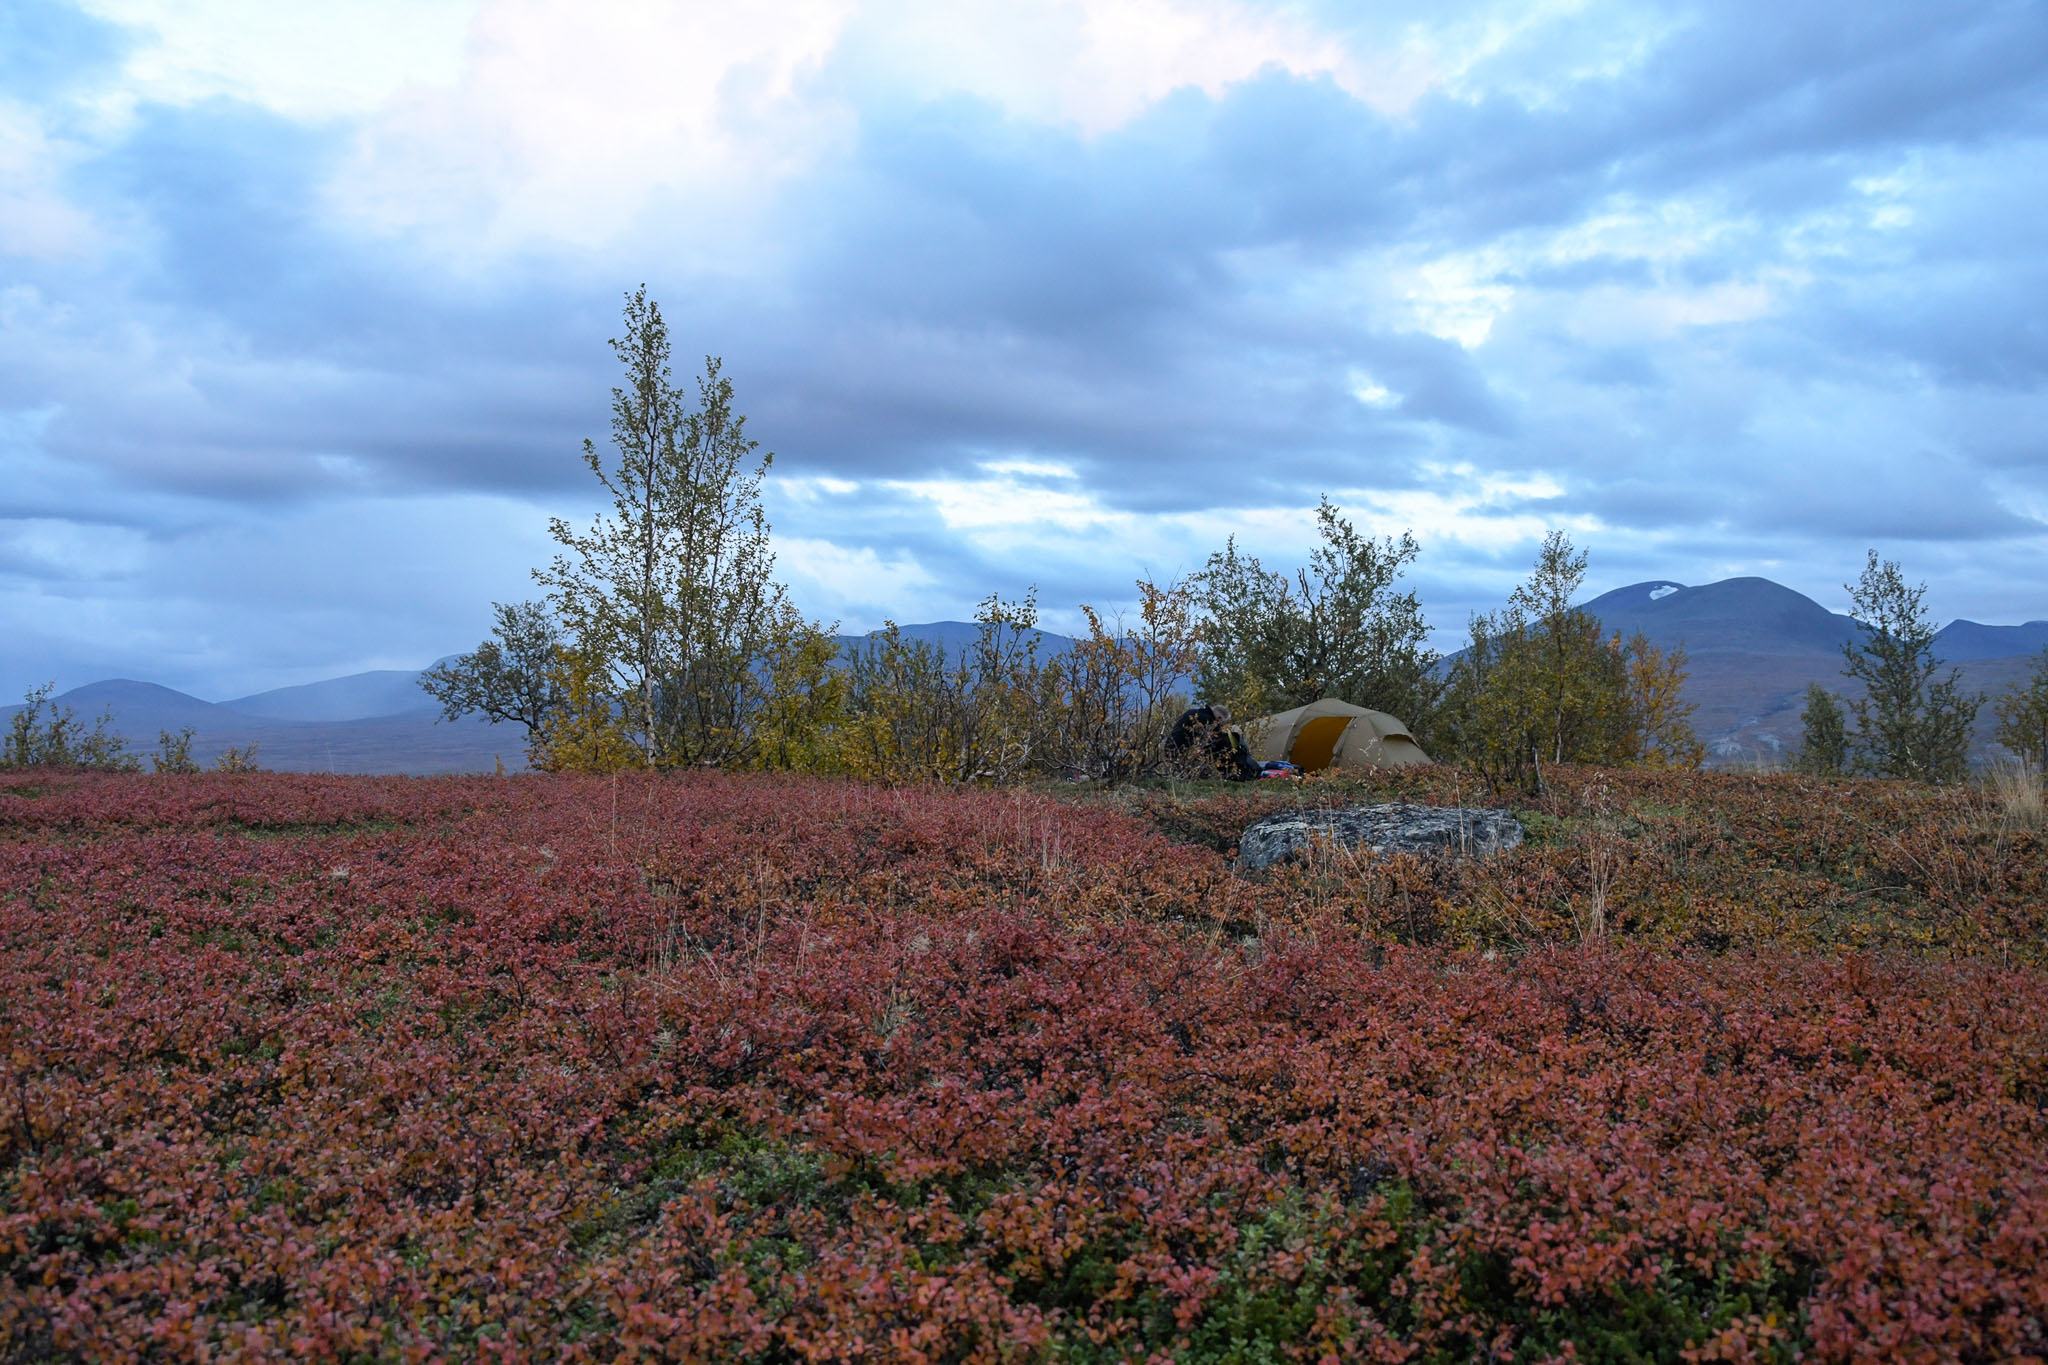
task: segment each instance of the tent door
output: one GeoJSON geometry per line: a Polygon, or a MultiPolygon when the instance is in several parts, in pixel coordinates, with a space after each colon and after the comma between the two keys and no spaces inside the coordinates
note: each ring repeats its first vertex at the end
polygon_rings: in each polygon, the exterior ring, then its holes
{"type": "Polygon", "coordinates": [[[1307,721],[1301,727],[1292,746],[1291,761],[1306,771],[1314,771],[1330,766],[1338,742],[1343,732],[1355,718],[1351,716],[1324,716],[1307,721]]]}

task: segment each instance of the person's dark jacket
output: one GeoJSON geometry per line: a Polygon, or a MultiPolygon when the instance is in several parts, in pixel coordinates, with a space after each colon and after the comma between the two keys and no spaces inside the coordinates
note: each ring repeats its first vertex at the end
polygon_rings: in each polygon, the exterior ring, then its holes
{"type": "Polygon", "coordinates": [[[1219,720],[1210,706],[1189,709],[1179,717],[1169,733],[1167,743],[1169,751],[1176,755],[1198,754],[1222,776],[1230,780],[1257,780],[1261,775],[1261,767],[1251,756],[1242,736],[1219,720]]]}

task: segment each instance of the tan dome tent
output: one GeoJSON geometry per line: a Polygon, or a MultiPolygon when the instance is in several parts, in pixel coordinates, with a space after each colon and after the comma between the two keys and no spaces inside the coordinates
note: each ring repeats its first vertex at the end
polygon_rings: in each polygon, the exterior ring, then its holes
{"type": "Polygon", "coordinates": [[[1329,767],[1397,767],[1431,762],[1401,721],[1389,714],[1326,698],[1302,707],[1245,722],[1243,732],[1253,757],[1260,761],[1287,760],[1307,772],[1329,767]]]}

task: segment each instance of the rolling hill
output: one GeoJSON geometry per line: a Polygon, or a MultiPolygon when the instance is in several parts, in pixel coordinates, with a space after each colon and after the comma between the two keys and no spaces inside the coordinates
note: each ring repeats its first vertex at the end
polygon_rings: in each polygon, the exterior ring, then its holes
{"type": "MultiPolygon", "coordinates": [[[[493,770],[501,758],[508,771],[524,767],[524,732],[517,725],[495,725],[470,716],[455,722],[441,721],[429,697],[427,707],[376,715],[343,715],[333,719],[291,719],[239,709],[250,697],[231,703],[212,703],[156,684],[124,679],[92,683],[53,697],[54,704],[68,707],[88,726],[104,714],[110,716],[109,730],[128,740],[131,750],[144,758],[157,751],[160,732],[193,728],[192,757],[209,766],[229,747],[257,746],[256,763],[265,768],[282,771],[432,775],[493,770]]],[[[322,694],[323,683],[281,690],[308,698],[304,710],[336,712],[335,697],[348,695],[348,689],[322,694]]],[[[11,705],[0,709],[0,721],[22,709],[11,705]]],[[[271,708],[290,712],[292,699],[271,708]]],[[[412,705],[401,692],[395,700],[412,705]]]]}

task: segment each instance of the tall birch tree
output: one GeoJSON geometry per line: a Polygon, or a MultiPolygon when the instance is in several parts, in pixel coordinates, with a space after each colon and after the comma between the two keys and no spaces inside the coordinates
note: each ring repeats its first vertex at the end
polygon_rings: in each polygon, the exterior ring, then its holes
{"type": "Polygon", "coordinates": [[[610,343],[624,370],[624,383],[612,390],[611,451],[584,441],[583,460],[612,502],[585,530],[551,518],[550,532],[560,548],[549,567],[534,572],[581,651],[602,663],[622,730],[646,766],[661,767],[747,760],[754,718],[765,698],[774,654],[788,646],[794,616],[778,583],[759,492],[773,457],[747,436],[719,359],[707,356],[694,401],[672,381],[670,337],[660,309],[642,286],[626,298],[623,334],[610,343]]]}

